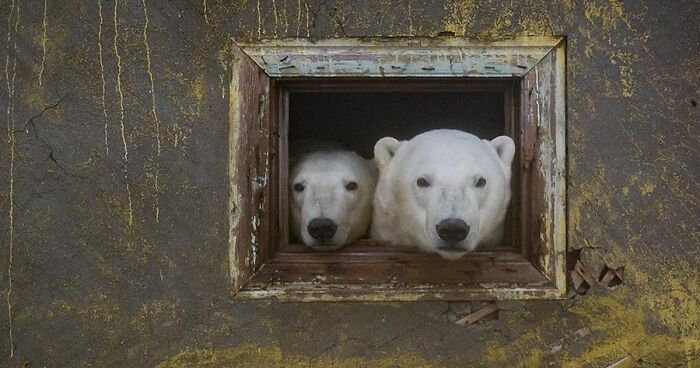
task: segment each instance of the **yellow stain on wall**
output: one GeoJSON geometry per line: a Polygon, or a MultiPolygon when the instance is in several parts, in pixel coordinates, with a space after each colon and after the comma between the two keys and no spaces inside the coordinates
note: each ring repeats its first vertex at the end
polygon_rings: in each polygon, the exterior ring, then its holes
{"type": "MultiPolygon", "coordinates": [[[[696,297],[700,291],[697,274],[688,263],[678,262],[677,271],[651,277],[632,265],[626,267],[630,276],[627,285],[614,292],[601,292],[583,297],[567,311],[576,316],[576,327],[567,325],[567,320],[555,317],[541,321],[536,325],[506,343],[501,337],[491,336],[484,342],[483,357],[488,366],[531,367],[547,366],[547,362],[556,362],[555,366],[567,368],[586,367],[605,367],[629,355],[633,361],[640,359],[665,367],[682,366],[682,362],[691,362],[700,352],[700,306],[696,297]],[[553,331],[561,331],[564,338],[561,351],[550,351],[550,347],[557,339],[547,340],[546,336],[551,336],[553,331]],[[590,328],[590,334],[576,338],[567,337],[566,331],[572,332],[579,327],[590,328]],[[575,343],[578,347],[575,354],[569,352],[568,346],[575,343]],[[679,278],[680,275],[687,275],[689,279],[679,278]]],[[[517,312],[513,318],[520,318],[517,312]]]]}
{"type": "Polygon", "coordinates": [[[618,0],[610,0],[603,2],[588,1],[583,4],[583,14],[588,24],[577,27],[583,37],[585,44],[585,54],[588,58],[599,54],[608,55],[611,64],[618,67],[618,80],[612,81],[607,79],[603,81],[606,96],[611,97],[621,96],[627,98],[632,97],[635,85],[633,64],[637,61],[637,56],[628,52],[616,51],[610,52],[610,43],[625,46],[626,38],[614,37],[613,32],[624,26],[626,28],[625,32],[632,35],[632,39],[644,39],[645,36],[632,27],[630,17],[625,10],[623,4],[618,0]],[[590,27],[599,30],[603,36],[593,36],[594,32],[590,32],[590,27]]]}
{"type": "Polygon", "coordinates": [[[645,195],[645,196],[649,195],[654,192],[655,188],[655,187],[654,183],[650,182],[647,182],[640,186],[640,190],[641,194],[645,195]]]}
{"type": "Polygon", "coordinates": [[[199,73],[191,85],[191,93],[194,98],[199,106],[203,105],[205,98],[205,89],[206,77],[204,73],[199,73]]]}
{"type": "Polygon", "coordinates": [[[483,35],[486,37],[497,38],[504,34],[508,34],[508,30],[512,29],[514,11],[512,7],[509,6],[504,9],[495,19],[490,29],[483,35]]]}
{"type": "MultiPolygon", "coordinates": [[[[633,229],[626,229],[629,236],[622,244],[616,244],[606,233],[605,229],[597,227],[589,228],[584,231],[590,239],[606,239],[612,251],[605,255],[616,263],[625,265],[626,275],[626,284],[613,293],[586,296],[570,310],[592,333],[584,349],[576,356],[563,354],[560,358],[563,367],[595,366],[607,366],[628,355],[634,358],[657,363],[664,367],[692,360],[700,351],[700,305],[696,296],[700,294],[700,287],[697,269],[681,257],[672,257],[659,264],[658,254],[650,247],[634,247],[639,242],[633,229]],[[643,266],[653,264],[654,273],[645,272],[643,266]]],[[[597,208],[611,218],[631,216],[624,209],[612,204],[613,195],[605,185],[606,179],[601,170],[596,176],[577,186],[570,196],[570,225],[573,230],[582,227],[580,213],[589,213],[585,208],[589,206],[597,208]]],[[[639,173],[631,176],[622,192],[627,195],[632,188],[647,197],[656,189],[654,183],[642,180],[639,173]]],[[[506,356],[523,348],[528,344],[515,341],[513,350],[507,346],[503,352],[489,353],[494,357],[506,356]]],[[[543,331],[557,327],[557,321],[547,321],[543,331]]]]}
{"type": "Polygon", "coordinates": [[[541,338],[543,332],[541,328],[536,328],[525,332],[510,342],[504,343],[500,340],[487,341],[483,350],[483,359],[487,367],[521,367],[525,368],[546,366],[543,361],[545,357],[544,344],[541,338]]]}
{"type": "MultiPolygon", "coordinates": [[[[62,315],[68,315],[74,318],[91,323],[100,324],[112,323],[114,321],[122,320],[124,316],[123,311],[119,305],[113,302],[106,294],[100,293],[93,293],[85,296],[78,302],[72,303],[71,301],[60,299],[55,300],[45,309],[51,313],[62,315]]],[[[27,309],[28,315],[19,317],[30,319],[36,311],[31,309],[27,309]]]]}
{"type": "MultiPolygon", "coordinates": [[[[472,0],[453,0],[444,5],[447,15],[443,22],[443,30],[452,32],[458,36],[467,36],[491,40],[508,38],[516,36],[542,36],[560,34],[554,28],[548,16],[548,11],[553,5],[551,1],[532,1],[527,4],[529,8],[537,9],[541,11],[529,11],[522,13],[523,6],[496,0],[481,1],[477,2],[472,0]],[[491,19],[486,29],[476,29],[479,21],[484,18],[491,19]]],[[[570,1],[564,0],[563,5],[570,9],[573,5],[570,1]]]]}
{"type": "Polygon", "coordinates": [[[393,355],[385,357],[364,359],[354,358],[343,359],[320,356],[321,357],[313,357],[298,355],[284,354],[279,347],[259,347],[248,344],[233,348],[219,349],[188,349],[158,364],[157,368],[182,368],[215,367],[258,368],[314,367],[335,368],[357,368],[362,367],[381,368],[400,367],[404,368],[417,367],[431,368],[437,366],[430,362],[413,354],[407,354],[393,355]]]}
{"type": "MultiPolygon", "coordinates": [[[[582,365],[605,365],[615,362],[615,357],[622,357],[629,354],[635,358],[657,363],[664,367],[690,360],[700,352],[700,333],[696,327],[700,322],[700,315],[697,302],[688,292],[677,292],[678,298],[671,303],[667,303],[669,295],[662,283],[660,292],[640,298],[638,293],[625,292],[623,296],[598,296],[585,298],[570,311],[579,316],[592,331],[595,338],[579,356],[563,365],[563,367],[578,367],[582,365]],[[680,335],[669,333],[657,328],[648,328],[650,320],[656,320],[660,315],[663,326],[680,328],[680,335]],[[660,305],[664,307],[666,311],[659,309],[660,305]]],[[[692,288],[697,289],[697,280],[692,288]]]]}
{"type": "Polygon", "coordinates": [[[474,22],[478,8],[478,4],[472,0],[465,0],[461,1],[452,1],[445,5],[448,15],[444,25],[444,30],[451,32],[458,36],[464,36],[468,29],[468,28],[472,26],[474,22]]]}
{"type": "Polygon", "coordinates": [[[584,4],[584,15],[589,21],[601,24],[604,31],[609,31],[618,27],[623,24],[630,28],[631,28],[631,22],[625,11],[622,3],[618,0],[609,0],[604,2],[596,1],[586,1],[584,4]]]}

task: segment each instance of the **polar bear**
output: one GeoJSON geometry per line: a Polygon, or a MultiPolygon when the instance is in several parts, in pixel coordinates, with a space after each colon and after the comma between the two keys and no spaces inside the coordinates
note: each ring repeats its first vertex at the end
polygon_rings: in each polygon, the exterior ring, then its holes
{"type": "Polygon", "coordinates": [[[289,183],[290,220],[291,234],[295,241],[299,241],[316,250],[325,251],[337,250],[343,246],[356,240],[367,233],[370,222],[372,208],[371,206],[377,179],[377,170],[372,160],[365,159],[354,152],[345,150],[337,143],[329,142],[299,142],[290,158],[289,183]]]}
{"type": "Polygon", "coordinates": [[[511,165],[516,147],[510,137],[500,136],[492,140],[482,140],[471,134],[457,130],[442,129],[425,132],[407,141],[399,141],[390,137],[381,138],[374,147],[375,161],[380,173],[373,203],[373,218],[371,228],[371,238],[397,245],[415,246],[425,251],[437,253],[445,259],[454,260],[473,250],[480,244],[496,244],[502,241],[504,220],[511,196],[510,182],[511,176],[511,165]]]}

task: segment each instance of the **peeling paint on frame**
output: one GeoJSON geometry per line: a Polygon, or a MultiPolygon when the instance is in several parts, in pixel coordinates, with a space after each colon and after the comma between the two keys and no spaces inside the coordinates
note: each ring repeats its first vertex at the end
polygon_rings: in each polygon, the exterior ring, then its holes
{"type": "MultiPolygon", "coordinates": [[[[237,154],[239,135],[238,129],[232,129],[240,123],[241,117],[240,101],[239,96],[240,88],[239,75],[235,67],[231,68],[231,81],[229,87],[229,104],[230,108],[229,115],[229,147],[228,166],[229,188],[228,213],[229,219],[229,267],[230,277],[235,288],[235,283],[240,277],[240,271],[235,262],[238,255],[233,244],[237,242],[235,229],[237,228],[240,220],[240,214],[238,210],[241,205],[242,199],[237,186],[234,182],[235,168],[235,158],[237,154]]],[[[237,56],[233,55],[233,61],[234,65],[238,62],[237,56]]]]}
{"type": "Polygon", "coordinates": [[[229,102],[229,137],[228,176],[230,185],[229,194],[229,257],[230,277],[232,281],[232,290],[236,291],[252,276],[254,271],[259,265],[260,242],[266,241],[269,216],[265,215],[269,201],[269,168],[268,145],[270,140],[268,109],[269,79],[242,50],[233,44],[232,53],[232,71],[229,102]]]}
{"type": "MultiPolygon", "coordinates": [[[[538,231],[544,252],[539,254],[538,267],[550,281],[549,285],[485,285],[461,287],[459,296],[470,295],[474,298],[503,299],[557,299],[565,296],[566,282],[565,258],[566,246],[565,189],[566,185],[565,166],[565,45],[562,37],[522,37],[506,41],[487,42],[455,37],[419,38],[379,38],[308,40],[303,39],[283,40],[261,40],[254,43],[235,42],[244,57],[248,56],[269,77],[283,79],[289,77],[464,77],[523,77],[530,74],[536,91],[537,117],[528,115],[525,124],[535,124],[539,145],[536,149],[536,170],[543,181],[542,210],[540,217],[530,221],[541,221],[542,226],[538,231]]],[[[235,233],[241,214],[232,212],[242,204],[241,194],[235,187],[231,192],[230,206],[231,212],[230,226],[232,279],[240,280],[232,285],[238,298],[253,299],[274,297],[282,300],[305,301],[359,300],[366,301],[411,300],[454,300],[456,294],[436,285],[414,285],[380,284],[364,285],[296,282],[280,284],[271,283],[261,288],[241,288],[239,270],[235,268],[236,259],[242,256],[233,249],[240,235],[235,233]]],[[[257,260],[261,216],[265,216],[263,202],[250,219],[251,230],[250,249],[243,260],[251,270],[258,266],[257,260]]],[[[242,120],[240,102],[231,97],[232,114],[231,129],[237,131],[242,120]]],[[[237,132],[232,132],[230,160],[235,160],[240,139],[237,132]]],[[[235,67],[231,85],[232,94],[239,94],[241,81],[235,67]]],[[[261,87],[261,99],[269,94],[269,84],[261,87]]],[[[258,187],[260,177],[250,177],[251,187],[258,187]]],[[[230,174],[235,170],[234,165],[229,161],[230,174]]],[[[265,171],[263,181],[265,186],[269,172],[265,171]]],[[[269,158],[265,156],[264,161],[267,168],[269,158]]]]}
{"type": "Polygon", "coordinates": [[[351,38],[320,40],[292,39],[278,40],[264,40],[248,43],[239,40],[235,42],[271,77],[419,77],[520,77],[535,66],[562,39],[557,37],[522,37],[505,41],[487,42],[455,37],[426,38],[422,37],[397,37],[393,38],[351,38]]]}

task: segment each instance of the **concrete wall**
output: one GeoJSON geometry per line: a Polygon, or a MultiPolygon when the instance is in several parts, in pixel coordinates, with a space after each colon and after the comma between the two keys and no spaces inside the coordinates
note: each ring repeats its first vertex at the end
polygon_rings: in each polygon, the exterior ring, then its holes
{"type": "Polygon", "coordinates": [[[698,1],[467,1],[317,1],[313,0],[187,1],[77,1],[5,0],[0,5],[0,127],[0,283],[3,291],[0,306],[0,352],[3,366],[156,366],[218,366],[259,367],[304,365],[335,366],[445,366],[604,367],[628,356],[627,363],[643,366],[697,366],[700,352],[699,263],[700,124],[699,113],[700,30],[698,1]],[[586,296],[561,302],[502,302],[498,320],[463,328],[445,320],[448,303],[334,304],[284,304],[273,302],[232,302],[227,295],[227,139],[229,36],[292,37],[435,35],[442,31],[489,39],[526,35],[568,35],[569,248],[583,248],[584,263],[597,272],[605,265],[626,268],[625,285],[613,291],[596,286],[586,296]],[[585,327],[592,332],[582,337],[573,333],[585,327]]]}

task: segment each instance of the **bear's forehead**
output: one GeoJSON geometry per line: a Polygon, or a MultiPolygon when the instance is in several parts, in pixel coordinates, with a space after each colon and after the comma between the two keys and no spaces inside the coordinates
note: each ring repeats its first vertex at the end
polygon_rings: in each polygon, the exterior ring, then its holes
{"type": "Polygon", "coordinates": [[[328,174],[343,173],[350,174],[359,172],[364,170],[362,158],[351,152],[315,152],[307,155],[295,166],[294,171],[301,173],[307,173],[320,172],[328,174]]]}
{"type": "Polygon", "coordinates": [[[441,164],[437,165],[429,161],[424,161],[413,167],[413,173],[420,175],[427,175],[435,179],[448,180],[450,178],[460,182],[465,179],[469,179],[476,175],[487,175],[492,171],[492,167],[485,165],[483,160],[466,159],[462,160],[453,157],[441,164]]]}
{"type": "Polygon", "coordinates": [[[309,180],[313,179],[318,180],[330,180],[336,178],[342,178],[340,179],[348,178],[348,179],[358,175],[352,171],[346,168],[340,168],[329,166],[325,166],[320,165],[316,166],[310,166],[296,172],[296,177],[303,177],[309,180]]]}
{"type": "Polygon", "coordinates": [[[452,178],[460,181],[475,175],[487,175],[494,172],[500,165],[494,153],[489,151],[487,144],[481,141],[473,142],[467,142],[463,140],[457,144],[439,144],[433,145],[421,144],[414,147],[409,146],[396,163],[406,175],[429,175],[446,179],[452,178]]]}
{"type": "Polygon", "coordinates": [[[297,178],[303,178],[306,180],[324,182],[329,182],[339,180],[356,180],[363,175],[360,167],[359,166],[341,162],[323,161],[319,161],[315,162],[304,162],[294,170],[294,176],[297,178]]]}
{"type": "Polygon", "coordinates": [[[495,163],[490,162],[490,157],[487,146],[479,142],[467,144],[454,144],[454,142],[450,142],[443,144],[437,144],[431,145],[421,144],[409,148],[406,153],[406,159],[410,162],[421,163],[438,167],[449,167],[450,165],[471,166],[491,165],[495,163]]]}

